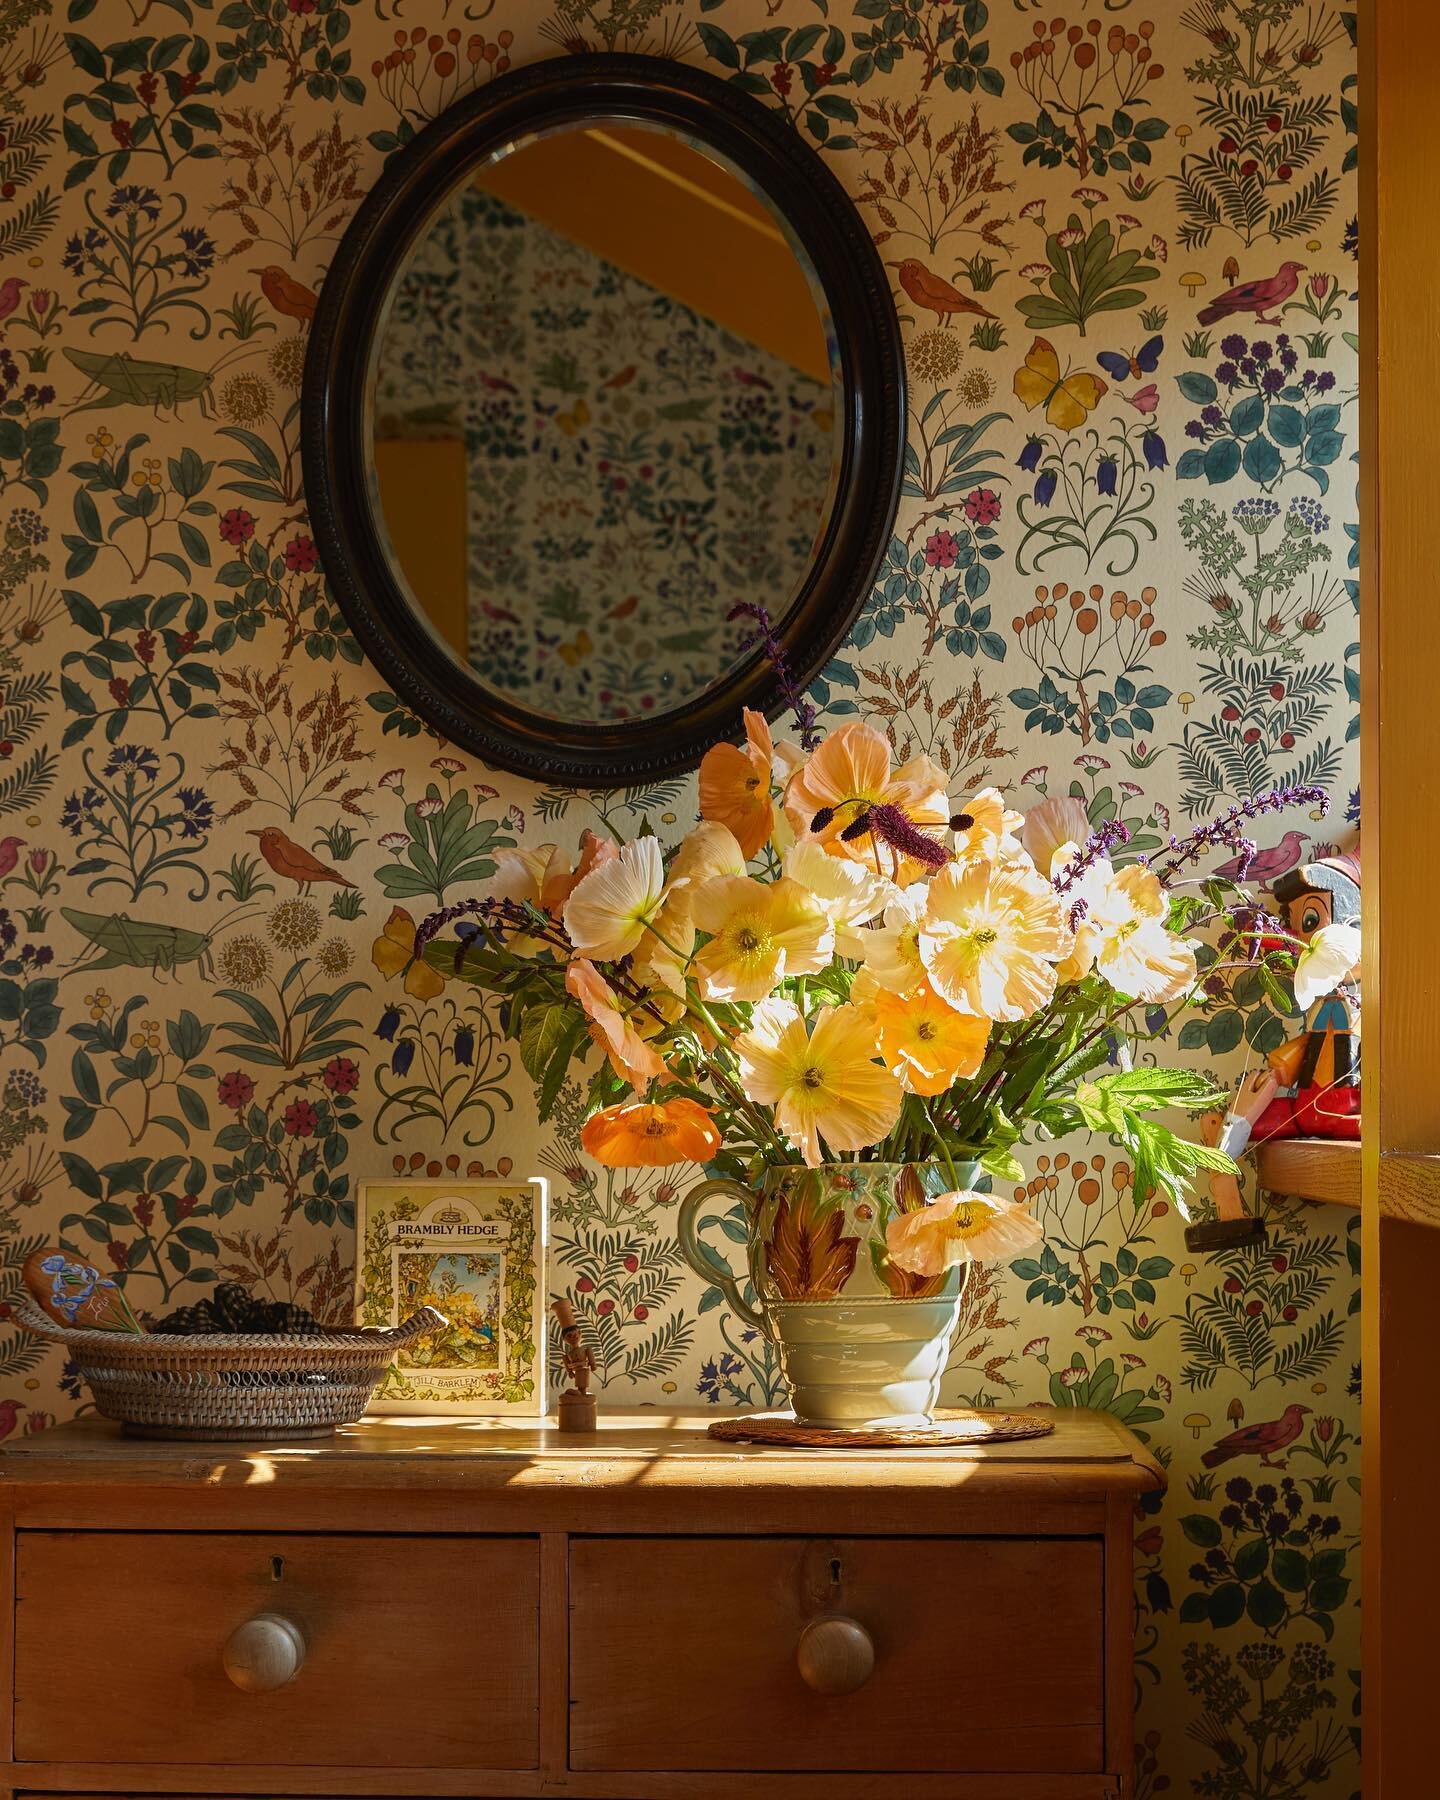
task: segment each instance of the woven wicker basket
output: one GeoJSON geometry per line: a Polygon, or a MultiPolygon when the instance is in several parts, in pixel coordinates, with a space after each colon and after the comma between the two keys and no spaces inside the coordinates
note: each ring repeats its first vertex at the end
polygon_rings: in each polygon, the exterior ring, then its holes
{"type": "Polygon", "coordinates": [[[17,1321],[39,1335],[65,1346],[90,1388],[99,1414],[122,1422],[127,1435],[167,1439],[260,1440],[319,1437],[362,1416],[383,1373],[397,1351],[447,1323],[443,1315],[426,1306],[396,1328],[322,1331],[299,1337],[271,1335],[142,1335],[65,1327],[28,1303],[17,1309],[17,1321]]]}

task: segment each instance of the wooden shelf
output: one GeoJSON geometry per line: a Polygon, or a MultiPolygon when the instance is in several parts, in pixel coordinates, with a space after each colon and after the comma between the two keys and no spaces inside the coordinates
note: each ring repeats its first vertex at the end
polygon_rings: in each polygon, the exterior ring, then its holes
{"type": "Polygon", "coordinates": [[[1262,1144],[1254,1153],[1259,1186],[1268,1192],[1354,1208],[1361,1205],[1361,1148],[1359,1143],[1324,1139],[1291,1139],[1262,1144]]]}

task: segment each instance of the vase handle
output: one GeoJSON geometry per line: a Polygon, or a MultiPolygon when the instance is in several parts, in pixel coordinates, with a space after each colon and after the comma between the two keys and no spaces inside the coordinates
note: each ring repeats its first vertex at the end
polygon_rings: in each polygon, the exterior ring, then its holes
{"type": "Polygon", "coordinates": [[[682,1255],[693,1271],[704,1280],[719,1287],[733,1311],[747,1323],[769,1337],[769,1326],[761,1313],[742,1297],[739,1281],[728,1262],[702,1241],[699,1234],[704,1225],[698,1221],[701,1207],[720,1195],[739,1199],[748,1212],[754,1197],[742,1183],[726,1176],[704,1180],[686,1194],[680,1204],[676,1227],[678,1242],[682,1255]]]}

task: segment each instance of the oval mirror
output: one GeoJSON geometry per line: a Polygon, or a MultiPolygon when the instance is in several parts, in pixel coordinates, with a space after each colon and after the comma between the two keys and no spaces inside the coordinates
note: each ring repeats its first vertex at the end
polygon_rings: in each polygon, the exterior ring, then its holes
{"type": "Polygon", "coordinates": [[[326,572],[358,637],[403,701],[448,738],[495,763],[548,781],[618,788],[694,766],[711,743],[740,734],[743,707],[774,712],[784,699],[773,657],[758,640],[755,607],[763,608],[791,675],[802,686],[826,663],[862,605],[889,537],[900,477],[904,389],[897,326],[882,265],[862,221],[828,170],[782,118],[711,76],[650,58],[571,58],[506,75],[435,122],[394,157],[348,231],[323,286],[306,364],[305,486],[326,572]]]}

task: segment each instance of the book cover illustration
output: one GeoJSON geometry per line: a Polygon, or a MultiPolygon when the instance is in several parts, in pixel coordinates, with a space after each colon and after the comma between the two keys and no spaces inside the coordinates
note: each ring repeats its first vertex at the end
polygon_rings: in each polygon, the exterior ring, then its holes
{"type": "Polygon", "coordinates": [[[356,1312],[362,1325],[395,1325],[426,1304],[448,1318],[448,1328],[401,1351],[377,1388],[372,1411],[541,1415],[545,1398],[545,1182],[535,1181],[398,1181],[361,1184],[358,1221],[362,1246],[356,1312]]]}

